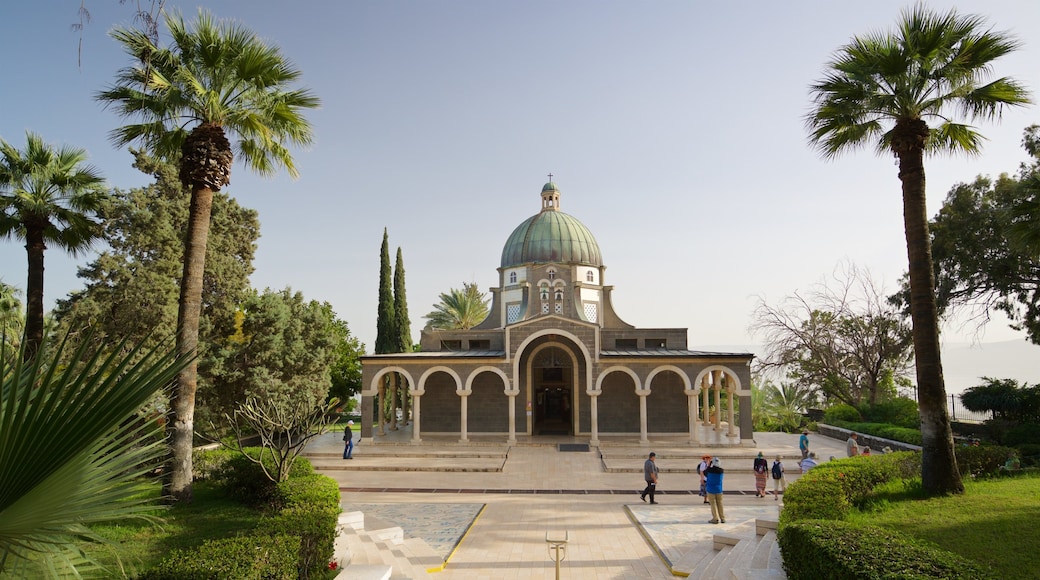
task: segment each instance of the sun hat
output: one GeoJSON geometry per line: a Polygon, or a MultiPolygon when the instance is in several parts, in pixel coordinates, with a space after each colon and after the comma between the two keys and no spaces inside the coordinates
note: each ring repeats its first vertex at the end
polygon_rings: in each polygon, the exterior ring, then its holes
{"type": "Polygon", "coordinates": [[[711,460],[711,467],[720,467],[720,462],[718,457],[713,457],[711,460]]]}
{"type": "Polygon", "coordinates": [[[352,426],[353,424],[354,426],[354,422],[352,420],[348,420],[347,424],[352,426]]]}

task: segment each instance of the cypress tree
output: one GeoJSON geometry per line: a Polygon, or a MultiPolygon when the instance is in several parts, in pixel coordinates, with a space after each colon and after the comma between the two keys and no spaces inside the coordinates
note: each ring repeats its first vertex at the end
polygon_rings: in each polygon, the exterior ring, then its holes
{"type": "Polygon", "coordinates": [[[397,352],[398,334],[395,318],[395,308],[391,278],[391,270],[388,246],[388,235],[385,227],[381,250],[380,274],[379,287],[377,321],[377,335],[374,347],[375,354],[383,354],[397,352]]]}
{"type": "Polygon", "coordinates": [[[413,346],[408,311],[405,284],[405,274],[401,247],[397,248],[394,276],[394,306],[398,340],[397,352],[410,352],[413,346]]]}

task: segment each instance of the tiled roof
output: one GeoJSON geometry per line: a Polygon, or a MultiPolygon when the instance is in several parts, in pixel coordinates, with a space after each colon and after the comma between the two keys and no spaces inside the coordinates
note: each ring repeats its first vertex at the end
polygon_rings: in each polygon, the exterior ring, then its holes
{"type": "Polygon", "coordinates": [[[753,357],[753,353],[734,353],[703,351],[694,351],[682,349],[616,349],[612,350],[604,350],[600,352],[600,356],[607,357],[727,357],[753,357]]]}

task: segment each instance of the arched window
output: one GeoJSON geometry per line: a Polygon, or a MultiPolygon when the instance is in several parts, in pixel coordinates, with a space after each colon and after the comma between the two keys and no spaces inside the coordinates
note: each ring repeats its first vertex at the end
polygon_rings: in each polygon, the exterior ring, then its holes
{"type": "Polygon", "coordinates": [[[549,270],[548,268],[547,274],[550,280],[554,280],[556,275],[556,271],[554,268],[550,268],[549,270]]]}
{"type": "Polygon", "coordinates": [[[563,300],[563,291],[560,289],[556,289],[555,292],[555,301],[559,301],[563,300]]]}
{"type": "Polygon", "coordinates": [[[549,290],[547,286],[542,286],[540,290],[541,300],[544,301],[548,301],[549,299],[549,290]]]}
{"type": "Polygon", "coordinates": [[[592,283],[590,282],[594,282],[594,275],[593,271],[589,270],[586,274],[586,281],[592,283]]]}
{"type": "Polygon", "coordinates": [[[514,285],[517,281],[517,275],[515,271],[511,271],[509,275],[509,283],[514,285]]]}

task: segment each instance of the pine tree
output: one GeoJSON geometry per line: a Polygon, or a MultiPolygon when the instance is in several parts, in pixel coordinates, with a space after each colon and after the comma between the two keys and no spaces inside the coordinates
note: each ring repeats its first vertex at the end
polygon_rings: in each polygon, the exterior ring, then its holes
{"type": "Polygon", "coordinates": [[[394,275],[394,300],[395,320],[398,331],[398,337],[397,352],[410,352],[413,346],[405,287],[405,273],[401,247],[397,251],[394,275]]]}
{"type": "Polygon", "coordinates": [[[374,346],[375,354],[383,354],[397,352],[397,326],[395,320],[395,309],[393,291],[391,281],[391,270],[388,246],[388,235],[385,227],[381,250],[381,255],[377,320],[377,335],[374,346]]]}

